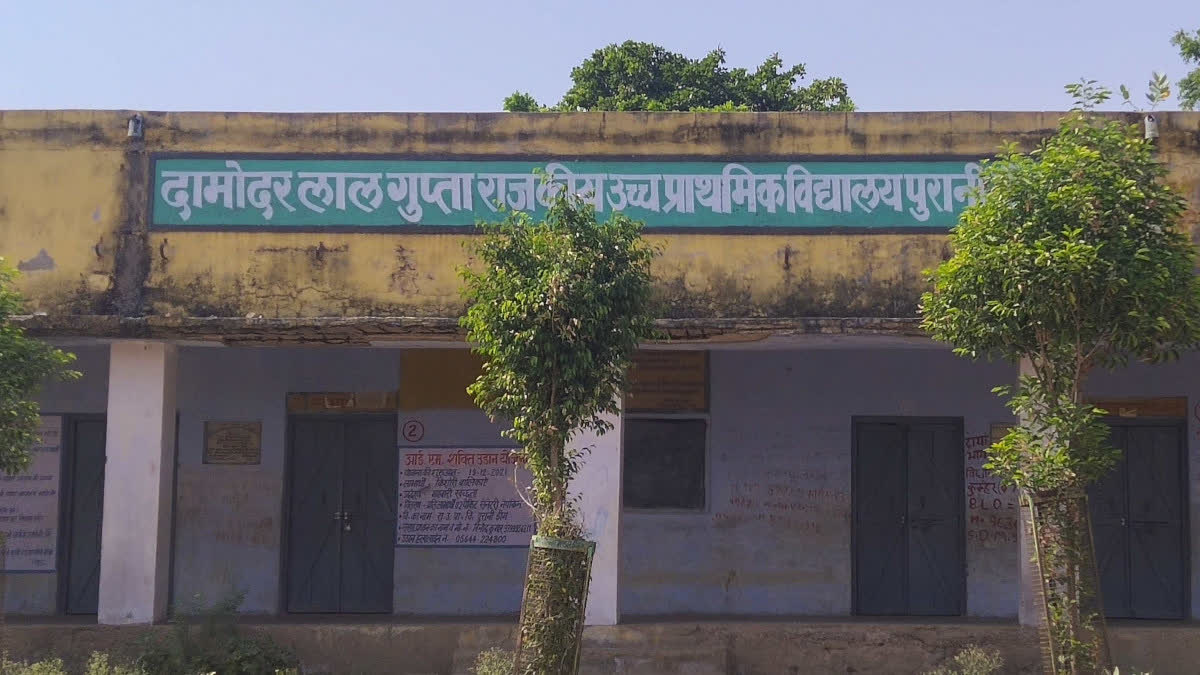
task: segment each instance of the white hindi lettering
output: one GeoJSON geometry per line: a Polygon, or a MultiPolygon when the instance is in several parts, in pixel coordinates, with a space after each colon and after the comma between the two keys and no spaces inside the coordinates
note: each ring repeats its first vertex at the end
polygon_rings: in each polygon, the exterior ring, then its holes
{"type": "Polygon", "coordinates": [[[623,211],[628,207],[645,209],[654,212],[658,212],[660,208],[659,185],[663,177],[661,174],[608,174],[607,179],[611,184],[607,198],[610,208],[614,211],[623,211]]]}
{"type": "Polygon", "coordinates": [[[162,180],[160,190],[160,196],[165,204],[179,210],[179,217],[185,222],[189,220],[192,213],[190,204],[192,187],[195,174],[190,172],[182,171],[161,171],[162,180]]]}
{"type": "Polygon", "coordinates": [[[286,197],[291,190],[292,171],[282,171],[280,172],[252,172],[245,175],[254,177],[246,186],[246,199],[250,205],[259,209],[265,220],[271,220],[274,214],[273,197],[289,212],[294,212],[296,208],[286,201],[286,197]]]}
{"type": "Polygon", "coordinates": [[[533,173],[270,171],[244,171],[239,161],[225,160],[225,170],[160,171],[159,198],[185,223],[206,207],[228,210],[256,209],[264,221],[270,221],[281,207],[289,213],[298,209],[288,201],[295,180],[298,204],[310,213],[322,214],[329,210],[375,213],[389,202],[406,223],[421,223],[429,206],[446,215],[475,211],[477,198],[494,213],[500,205],[515,211],[532,211],[547,205],[556,189],[578,195],[600,213],[607,207],[615,212],[634,210],[666,214],[695,214],[698,210],[714,214],[758,213],[872,213],[883,211],[906,213],[918,223],[928,222],[934,212],[952,214],[958,206],[974,204],[980,185],[980,164],[963,163],[961,173],[812,173],[802,164],[789,164],[783,173],[756,173],[744,164],[726,163],[719,174],[605,173],[574,173],[565,162],[547,163],[543,177],[533,173]]]}
{"type": "Polygon", "coordinates": [[[546,168],[547,179],[551,184],[560,183],[569,194],[578,196],[586,202],[592,204],[597,213],[603,211],[604,201],[602,192],[604,183],[607,178],[607,174],[574,174],[564,165],[560,163],[549,163],[546,168]]]}

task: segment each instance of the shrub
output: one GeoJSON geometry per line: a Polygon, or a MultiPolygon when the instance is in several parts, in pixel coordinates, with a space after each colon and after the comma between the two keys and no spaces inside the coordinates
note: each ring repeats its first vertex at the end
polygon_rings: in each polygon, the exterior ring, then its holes
{"type": "Polygon", "coordinates": [[[235,592],[211,606],[205,606],[198,597],[172,614],[172,630],[166,635],[149,635],[143,642],[137,664],[143,671],[157,675],[191,675],[215,673],[222,675],[259,675],[292,669],[299,665],[296,656],[264,635],[244,635],[236,626],[237,610],[244,598],[244,593],[235,592]]]}
{"type": "Polygon", "coordinates": [[[87,665],[86,675],[145,675],[145,672],[135,666],[111,663],[109,655],[95,651],[91,656],[87,665]]]}
{"type": "Polygon", "coordinates": [[[992,675],[998,672],[1003,666],[1003,659],[997,651],[984,649],[973,645],[969,645],[953,656],[953,661],[956,667],[950,668],[944,666],[929,672],[925,675],[992,675]]]}
{"type": "MultiPolygon", "coordinates": [[[[61,658],[53,657],[42,661],[31,663],[20,661],[10,661],[7,655],[0,657],[0,675],[69,675],[61,658]]],[[[109,655],[99,652],[93,652],[82,675],[146,675],[144,671],[136,667],[123,664],[111,663],[109,655]]]]}
{"type": "Polygon", "coordinates": [[[512,652],[497,648],[493,648],[480,653],[477,658],[473,670],[474,675],[512,675],[514,668],[514,656],[512,652]]]}

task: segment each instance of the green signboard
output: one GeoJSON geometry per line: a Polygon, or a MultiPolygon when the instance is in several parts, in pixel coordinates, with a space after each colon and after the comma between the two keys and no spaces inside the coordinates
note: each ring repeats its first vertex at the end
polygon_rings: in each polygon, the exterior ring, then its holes
{"type": "Polygon", "coordinates": [[[161,228],[263,228],[380,227],[438,228],[471,226],[479,221],[498,219],[499,207],[542,214],[553,189],[567,189],[592,203],[602,220],[619,211],[656,229],[712,229],[949,228],[973,197],[979,181],[979,164],[961,161],[713,162],[677,161],[440,161],[381,159],[209,157],[162,157],[155,160],[152,224],[161,228]]]}

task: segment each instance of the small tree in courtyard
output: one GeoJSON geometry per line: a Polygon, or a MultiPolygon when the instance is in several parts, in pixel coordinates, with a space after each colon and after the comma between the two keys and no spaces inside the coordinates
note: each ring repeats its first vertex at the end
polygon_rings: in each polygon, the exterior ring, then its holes
{"type": "Polygon", "coordinates": [[[1014,390],[999,389],[1022,422],[990,449],[987,468],[1005,482],[1019,488],[1030,511],[1054,672],[1096,673],[1108,662],[1084,489],[1111,469],[1118,453],[1108,445],[1105,412],[1088,403],[1084,395],[1087,376],[1097,369],[1121,367],[1132,357],[1156,362],[1196,343],[1200,304],[1193,245],[1178,225],[1186,203],[1163,182],[1166,171],[1138,126],[1090,114],[1091,107],[1109,97],[1106,90],[1087,83],[1067,87],[1077,100],[1077,108],[1061,120],[1057,132],[1028,154],[1008,145],[994,161],[984,162],[982,199],[967,208],[951,236],[954,255],[931,274],[934,288],[922,298],[923,326],[936,339],[951,343],[959,355],[1024,361],[1027,365],[1014,390]]]}
{"type": "Polygon", "coordinates": [[[512,420],[505,435],[519,444],[519,457],[532,475],[532,502],[538,535],[531,549],[517,653],[517,672],[544,674],[571,673],[576,667],[590,565],[590,549],[579,545],[584,530],[568,488],[583,459],[580,449],[572,449],[571,438],[580,431],[607,432],[613,427],[604,416],[618,413],[617,402],[634,349],[651,334],[650,295],[650,263],[656,252],[641,239],[642,225],[619,213],[598,224],[593,206],[552,183],[543,185],[552,195],[546,218],[538,222],[525,213],[512,213],[502,222],[481,224],[485,236],[472,247],[480,265],[477,272],[464,267],[465,294],[470,306],[461,322],[483,363],[483,372],[468,390],[491,418],[512,420]]]}
{"type": "Polygon", "coordinates": [[[54,348],[38,340],[29,337],[11,319],[21,312],[21,296],[10,287],[17,274],[0,257],[0,469],[11,476],[26,468],[30,462],[29,449],[37,440],[37,429],[39,425],[39,406],[33,399],[38,389],[45,380],[52,377],[71,378],[79,375],[67,368],[74,359],[73,355],[54,348]]]}

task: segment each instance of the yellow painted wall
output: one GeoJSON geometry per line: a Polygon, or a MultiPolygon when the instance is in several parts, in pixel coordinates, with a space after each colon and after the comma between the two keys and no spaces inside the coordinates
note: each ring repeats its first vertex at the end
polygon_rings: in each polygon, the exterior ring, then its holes
{"type": "MultiPolygon", "coordinates": [[[[119,313],[182,316],[449,316],[461,310],[456,267],[465,260],[462,235],[244,232],[145,232],[149,152],[171,152],[383,154],[412,156],[487,155],[652,157],[658,155],[704,159],[798,160],[816,155],[855,157],[987,155],[1008,139],[1029,146],[1054,129],[1057,113],[688,114],[684,113],[469,114],[325,114],[147,113],[144,144],[125,138],[127,111],[0,112],[0,256],[32,266],[19,281],[33,310],[59,314],[119,313]]],[[[910,316],[922,285],[920,272],[947,255],[943,234],[655,235],[665,254],[654,265],[664,317],[910,316]]],[[[1160,114],[1162,157],[1172,169],[1172,182],[1200,206],[1200,113],[1160,114]]],[[[1186,225],[1195,231],[1199,216],[1192,210],[1186,225]]]]}
{"type": "MultiPolygon", "coordinates": [[[[20,286],[31,299],[32,309],[52,313],[94,313],[105,311],[100,304],[111,287],[115,248],[121,221],[123,154],[118,147],[73,142],[65,145],[13,142],[12,113],[0,113],[0,254],[10,266],[23,268],[20,286]]],[[[44,137],[46,130],[38,127],[33,133],[44,137]]]]}

